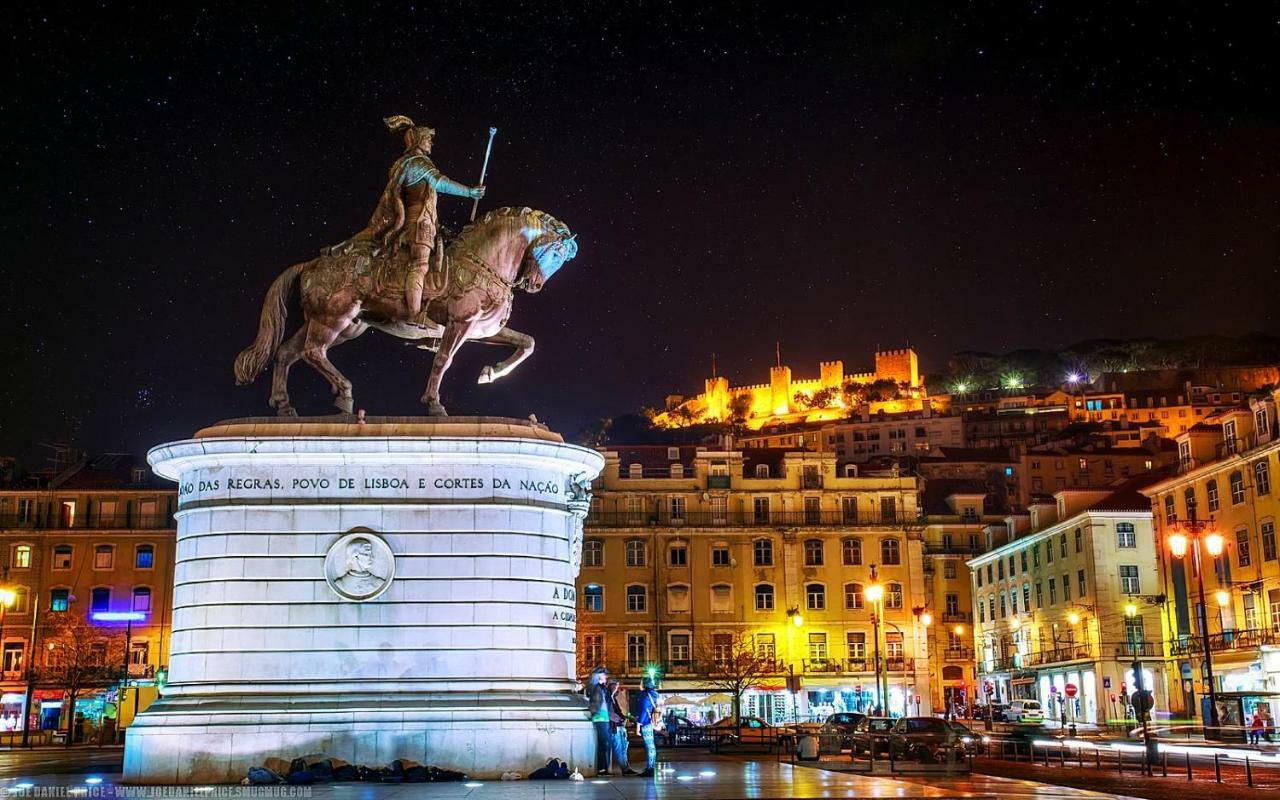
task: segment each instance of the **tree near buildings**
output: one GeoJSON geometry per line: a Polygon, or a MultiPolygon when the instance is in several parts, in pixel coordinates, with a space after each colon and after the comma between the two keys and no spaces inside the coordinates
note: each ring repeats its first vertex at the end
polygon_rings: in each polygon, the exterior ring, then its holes
{"type": "Polygon", "coordinates": [[[67,723],[66,746],[70,746],[74,741],[75,707],[77,697],[86,689],[107,686],[120,680],[125,660],[125,637],[122,631],[95,625],[78,615],[67,612],[51,612],[45,616],[42,641],[45,652],[45,668],[40,671],[39,682],[44,685],[63,689],[68,696],[65,704],[67,723]]]}
{"type": "Polygon", "coordinates": [[[767,677],[776,673],[777,665],[772,655],[757,648],[752,636],[743,632],[713,634],[703,642],[698,659],[705,667],[707,686],[729,694],[732,699],[734,724],[740,724],[742,694],[750,689],[759,688],[767,677]]]}

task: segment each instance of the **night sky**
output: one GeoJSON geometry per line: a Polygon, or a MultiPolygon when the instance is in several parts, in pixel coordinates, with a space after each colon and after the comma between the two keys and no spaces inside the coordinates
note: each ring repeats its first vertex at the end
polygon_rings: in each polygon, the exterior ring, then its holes
{"type": "MultiPolygon", "coordinates": [[[[222,418],[267,413],[268,375],[250,387],[233,386],[231,360],[253,337],[263,293],[279,271],[363,226],[402,146],[380,118],[400,113],[437,128],[435,161],[449,177],[475,183],[489,125],[499,127],[483,210],[504,204],[544,209],[579,233],[580,253],[536,296],[520,295],[510,324],[537,337],[537,353],[497,385],[475,386],[478,369],[502,356],[491,346],[465,347],[445,383],[450,412],[537,416],[568,435],[592,418],[627,412],[676,391],[699,392],[714,351],[722,373],[741,383],[765,381],[776,340],[798,376],[816,375],[818,360],[843,358],[849,371],[869,367],[874,347],[915,346],[932,372],[955,350],[1064,346],[1082,338],[1277,331],[1280,171],[1280,10],[1263,3],[936,3],[897,2],[826,16],[799,2],[715,7],[683,2],[553,4],[448,2],[415,5],[263,3],[158,12],[117,3],[45,3],[3,12],[0,101],[0,237],[4,266],[0,454],[37,455],[36,442],[71,438],[82,449],[139,451],[222,418]]],[[[356,405],[372,414],[417,414],[431,355],[374,331],[330,354],[355,384],[356,405]]],[[[327,387],[302,364],[291,384],[301,413],[331,413],[327,387]]],[[[441,220],[464,222],[468,201],[441,197],[441,220]]]]}

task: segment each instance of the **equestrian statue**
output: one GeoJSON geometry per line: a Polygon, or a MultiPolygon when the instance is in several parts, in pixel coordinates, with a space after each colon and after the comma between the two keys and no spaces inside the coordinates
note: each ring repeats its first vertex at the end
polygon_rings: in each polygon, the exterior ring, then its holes
{"type": "Polygon", "coordinates": [[[367,227],[346,241],[322,250],[318,257],[289,267],[273,281],[264,300],[256,339],[235,358],[235,375],[238,386],[253,382],[274,355],[274,371],[269,402],[281,416],[296,416],[287,389],[289,369],[301,358],[328,380],[338,409],[353,413],[352,383],[328,360],[328,350],[373,328],[403,339],[420,340],[436,352],[422,401],[434,417],[447,415],[440,401],[440,383],[459,347],[468,340],[515,347],[512,356],[482,370],[477,382],[488,384],[509,373],[534,351],[533,337],[507,327],[516,288],[536,294],[559,268],[577,255],[576,235],[549,214],[527,208],[498,208],[467,226],[452,241],[444,238],[437,220],[436,203],[439,193],[478,199],[485,193],[484,185],[469,187],[445,177],[429,158],[435,131],[401,115],[383,120],[392,131],[404,130],[405,152],[391,167],[388,182],[367,227]],[[305,321],[293,336],[284,341],[287,302],[298,286],[305,321]]]}

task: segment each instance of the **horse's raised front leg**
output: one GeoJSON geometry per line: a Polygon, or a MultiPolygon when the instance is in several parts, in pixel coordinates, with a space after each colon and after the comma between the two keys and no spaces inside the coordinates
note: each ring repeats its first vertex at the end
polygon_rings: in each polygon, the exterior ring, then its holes
{"type": "Polygon", "coordinates": [[[478,383],[483,384],[491,383],[511,372],[516,366],[532,354],[535,344],[535,339],[527,334],[504,327],[491,336],[477,340],[485,343],[509,345],[516,348],[515,352],[508,358],[493,366],[485,366],[479,375],[478,383]]]}
{"type": "Polygon", "coordinates": [[[446,410],[439,400],[439,393],[441,382],[461,344],[466,341],[466,335],[472,327],[472,322],[450,322],[446,327],[440,341],[439,347],[433,359],[432,369],[421,401],[428,406],[428,416],[447,416],[446,410]]]}
{"type": "Polygon", "coordinates": [[[343,319],[338,326],[331,327],[316,320],[309,320],[306,329],[305,341],[302,350],[302,358],[313,367],[328,381],[335,396],[334,405],[340,410],[348,414],[353,413],[354,407],[351,382],[327,359],[327,351],[330,346],[362,333],[365,326],[343,319]],[[346,331],[359,327],[350,337],[342,338],[346,331]]]}
{"type": "Polygon", "coordinates": [[[307,327],[305,323],[294,335],[277,349],[272,380],[272,389],[268,403],[277,410],[279,416],[297,416],[296,410],[291,406],[287,386],[290,368],[301,356],[307,327]]]}

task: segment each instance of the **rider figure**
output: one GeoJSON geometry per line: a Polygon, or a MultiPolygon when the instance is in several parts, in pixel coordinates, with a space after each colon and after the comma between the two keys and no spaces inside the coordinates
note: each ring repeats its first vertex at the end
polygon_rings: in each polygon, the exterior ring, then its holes
{"type": "Polygon", "coordinates": [[[442,293],[445,287],[443,271],[443,248],[437,230],[437,193],[477,199],[483,197],[486,188],[482,186],[468,187],[444,176],[429,158],[435,132],[432,128],[416,125],[407,117],[399,115],[383,119],[392,131],[403,129],[406,149],[390,169],[388,181],[368,225],[353,238],[357,240],[372,240],[381,249],[394,257],[401,248],[408,251],[405,297],[410,316],[417,316],[423,308],[424,287],[427,287],[427,301],[442,293]],[[433,280],[427,282],[428,272],[433,280]]]}

